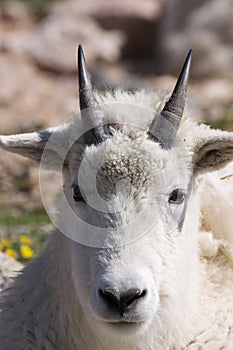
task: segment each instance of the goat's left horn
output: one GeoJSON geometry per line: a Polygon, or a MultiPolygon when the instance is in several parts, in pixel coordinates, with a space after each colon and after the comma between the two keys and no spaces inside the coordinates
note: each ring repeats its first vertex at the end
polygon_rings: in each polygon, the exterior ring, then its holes
{"type": "Polygon", "coordinates": [[[149,137],[154,140],[160,143],[163,148],[170,149],[174,143],[176,136],[182,117],[185,105],[187,88],[191,64],[192,56],[192,50],[190,50],[186,58],[185,62],[178,79],[170,98],[166,103],[158,118],[155,118],[152,123],[148,132],[149,137]]]}
{"type": "Polygon", "coordinates": [[[86,68],[86,64],[84,55],[83,50],[81,45],[79,45],[78,50],[78,67],[79,89],[79,93],[80,107],[82,119],[84,125],[89,131],[85,135],[85,144],[100,143],[107,139],[109,136],[107,132],[104,127],[103,123],[104,115],[94,95],[91,82],[86,68]]]}

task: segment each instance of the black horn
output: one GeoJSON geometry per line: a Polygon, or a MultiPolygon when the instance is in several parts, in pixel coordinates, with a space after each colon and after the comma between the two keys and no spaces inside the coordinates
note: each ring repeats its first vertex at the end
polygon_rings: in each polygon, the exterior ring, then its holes
{"type": "Polygon", "coordinates": [[[165,105],[159,116],[152,121],[150,128],[148,132],[149,137],[155,141],[160,143],[163,148],[170,149],[174,143],[176,136],[182,117],[185,105],[187,88],[190,69],[192,57],[192,50],[190,50],[186,58],[185,62],[178,79],[171,96],[165,105]]]}
{"type": "Polygon", "coordinates": [[[84,126],[88,130],[84,136],[84,141],[86,145],[101,143],[109,137],[107,130],[103,123],[104,115],[94,95],[92,86],[90,78],[86,68],[86,64],[84,55],[83,50],[81,45],[79,45],[78,50],[78,68],[79,90],[79,95],[81,115],[84,126]]]}

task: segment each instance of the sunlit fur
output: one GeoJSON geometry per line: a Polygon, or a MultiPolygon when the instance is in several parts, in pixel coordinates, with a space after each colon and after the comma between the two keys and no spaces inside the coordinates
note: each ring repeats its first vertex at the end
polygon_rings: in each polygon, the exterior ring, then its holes
{"type": "MultiPolygon", "coordinates": [[[[97,146],[85,147],[75,144],[68,154],[64,171],[66,196],[77,213],[83,210],[83,217],[97,225],[102,219],[89,209],[81,209],[72,199],[71,183],[77,175],[81,160],[84,166],[85,184],[88,188],[99,165],[103,164],[97,180],[100,190],[111,198],[111,208],[121,211],[119,219],[124,226],[140,213],[149,197],[151,201],[147,210],[159,217],[148,232],[130,244],[123,246],[125,235],[132,237],[137,231],[137,224],[132,231],[116,229],[107,233],[104,242],[105,248],[87,247],[72,241],[56,229],[51,236],[45,249],[23,272],[1,298],[0,331],[0,350],[40,350],[142,350],[197,349],[198,344],[205,349],[219,349],[232,344],[233,310],[232,292],[233,273],[228,257],[212,247],[222,235],[220,231],[218,237],[199,229],[200,210],[199,189],[199,174],[222,167],[233,158],[233,150],[229,150],[233,137],[231,133],[212,130],[204,126],[198,126],[184,115],[174,146],[170,151],[162,149],[160,145],[148,139],[146,131],[156,113],[160,111],[165,101],[164,96],[143,91],[131,94],[118,90],[113,95],[97,96],[105,115],[106,123],[117,122],[121,125],[108,140],[97,146]],[[97,286],[111,282],[116,288],[127,289],[130,285],[146,286],[149,295],[135,307],[133,318],[143,321],[138,325],[113,325],[108,322],[108,317],[113,320],[115,316],[111,310],[106,311],[96,292],[97,286]],[[168,233],[167,223],[170,216],[168,200],[169,193],[178,186],[185,190],[188,198],[185,219],[180,225],[173,225],[173,231],[168,233]],[[216,160],[216,164],[206,158],[206,167],[204,150],[210,143],[222,146],[227,151],[216,160]],[[118,181],[121,175],[133,185],[132,201],[124,209],[124,203],[128,196],[128,184],[121,183],[115,196],[108,192],[111,185],[118,181]],[[202,155],[201,167],[197,168],[196,164],[200,164],[200,151],[202,155]],[[213,252],[209,261],[208,248],[213,252]],[[200,235],[202,244],[197,246],[200,235]],[[105,185],[108,179],[109,187],[105,185]]],[[[0,137],[1,147],[39,161],[45,144],[37,133],[0,137]]],[[[49,131],[56,135],[53,145],[56,152],[44,162],[47,167],[55,168],[65,147],[74,137],[75,128],[82,131],[82,121],[77,117],[68,122],[49,131]]],[[[79,226],[72,228],[72,219],[65,205],[61,203],[58,221],[68,230],[80,230],[79,226]]],[[[208,186],[201,191],[203,213],[210,217],[205,200],[208,186]]],[[[228,233],[226,240],[231,243],[230,233],[233,219],[228,217],[229,227],[225,227],[228,233]]],[[[174,222],[180,215],[181,207],[174,207],[174,222]]],[[[141,227],[147,226],[146,216],[142,218],[141,227]]],[[[218,220],[216,224],[221,232],[221,225],[218,220]]],[[[227,196],[223,189],[219,195],[227,196]]],[[[214,232],[215,223],[209,228],[214,232]]]]}

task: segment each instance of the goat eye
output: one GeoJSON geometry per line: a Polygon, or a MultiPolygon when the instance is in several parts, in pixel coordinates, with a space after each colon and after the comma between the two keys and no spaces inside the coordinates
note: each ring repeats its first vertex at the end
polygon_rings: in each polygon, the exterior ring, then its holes
{"type": "Polygon", "coordinates": [[[180,204],[184,201],[185,195],[185,193],[180,189],[177,189],[173,190],[169,197],[169,203],[172,204],[180,204]]]}
{"type": "Polygon", "coordinates": [[[80,187],[78,185],[74,185],[72,186],[73,188],[73,197],[74,201],[79,202],[84,202],[84,199],[80,190],[80,187]]]}

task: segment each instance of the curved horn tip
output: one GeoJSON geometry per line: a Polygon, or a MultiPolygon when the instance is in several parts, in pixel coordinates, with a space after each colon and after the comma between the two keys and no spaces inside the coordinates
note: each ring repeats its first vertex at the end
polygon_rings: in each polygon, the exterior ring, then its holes
{"type": "Polygon", "coordinates": [[[170,149],[174,143],[179,126],[182,118],[183,112],[185,105],[186,93],[188,82],[191,64],[192,56],[192,50],[190,49],[186,58],[183,66],[177,81],[170,98],[166,103],[158,118],[153,122],[148,133],[151,138],[157,141],[161,144],[163,148],[170,149]]]}
{"type": "Polygon", "coordinates": [[[83,51],[82,46],[80,43],[78,46],[78,51],[83,51]]]}
{"type": "Polygon", "coordinates": [[[187,55],[183,66],[177,82],[176,86],[174,90],[176,91],[177,88],[183,85],[185,89],[186,87],[187,89],[187,85],[190,72],[192,57],[193,53],[192,49],[190,49],[187,55]]]}
{"type": "Polygon", "coordinates": [[[191,60],[192,59],[193,51],[192,49],[189,49],[186,59],[191,60]]]}
{"type": "Polygon", "coordinates": [[[85,58],[81,43],[78,45],[77,56],[78,73],[79,85],[79,89],[80,91],[85,90],[91,88],[91,83],[88,75],[85,58]]]}
{"type": "Polygon", "coordinates": [[[78,63],[82,61],[85,63],[85,59],[83,49],[81,44],[79,44],[77,50],[78,63]]]}
{"type": "Polygon", "coordinates": [[[193,53],[192,49],[190,49],[188,53],[184,64],[184,68],[185,68],[188,74],[189,74],[190,70],[191,64],[193,53]]]}
{"type": "Polygon", "coordinates": [[[184,68],[187,72],[188,73],[189,73],[191,65],[192,58],[193,54],[193,50],[191,49],[190,49],[186,57],[185,63],[184,64],[184,68]]]}

